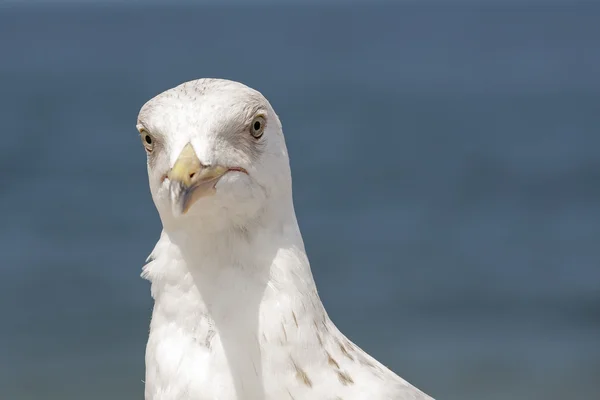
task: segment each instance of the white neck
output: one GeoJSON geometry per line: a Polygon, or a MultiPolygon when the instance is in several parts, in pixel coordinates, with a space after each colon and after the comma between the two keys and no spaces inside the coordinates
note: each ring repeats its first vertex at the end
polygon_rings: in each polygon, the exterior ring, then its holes
{"type": "MultiPolygon", "coordinates": [[[[212,354],[222,352],[226,367],[230,372],[236,391],[248,394],[248,398],[261,398],[264,393],[262,373],[270,367],[265,365],[265,343],[275,343],[279,346],[319,347],[320,337],[300,334],[299,326],[304,325],[313,332],[315,323],[328,324],[329,320],[318,296],[290,198],[287,209],[272,209],[244,228],[228,227],[217,229],[201,229],[212,224],[200,225],[193,229],[185,229],[174,224],[166,227],[152,255],[153,260],[145,266],[143,275],[152,282],[152,294],[155,300],[149,345],[151,345],[153,332],[168,326],[176,326],[179,331],[209,349],[212,354]]],[[[167,335],[155,332],[160,339],[167,335]]]]}

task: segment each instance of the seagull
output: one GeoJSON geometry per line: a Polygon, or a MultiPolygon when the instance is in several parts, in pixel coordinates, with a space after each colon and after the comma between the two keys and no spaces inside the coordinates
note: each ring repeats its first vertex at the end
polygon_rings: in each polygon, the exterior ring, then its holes
{"type": "Polygon", "coordinates": [[[158,95],[144,104],[138,115],[137,126],[146,155],[150,191],[164,230],[142,270],[142,277],[150,281],[154,305],[146,350],[145,400],[423,400],[431,398],[398,376],[350,341],[331,321],[319,297],[294,211],[290,165],[281,123],[273,108],[261,93],[238,82],[220,79],[199,79],[181,84],[158,95]]]}

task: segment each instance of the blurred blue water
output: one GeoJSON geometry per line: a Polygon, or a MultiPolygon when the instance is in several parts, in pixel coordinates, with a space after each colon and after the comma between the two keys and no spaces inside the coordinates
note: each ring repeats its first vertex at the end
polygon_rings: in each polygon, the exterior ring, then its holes
{"type": "Polygon", "coordinates": [[[145,157],[134,127],[138,110],[148,98],[183,81],[207,76],[237,79],[264,92],[283,120],[293,171],[296,208],[319,289],[332,318],[348,336],[407,379],[440,399],[539,399],[596,398],[600,392],[600,76],[600,5],[434,5],[248,7],[0,7],[0,154],[2,223],[0,227],[0,399],[142,399],[143,355],[152,303],[148,283],[138,278],[142,264],[159,236],[160,225],[146,186],[145,157]]]}

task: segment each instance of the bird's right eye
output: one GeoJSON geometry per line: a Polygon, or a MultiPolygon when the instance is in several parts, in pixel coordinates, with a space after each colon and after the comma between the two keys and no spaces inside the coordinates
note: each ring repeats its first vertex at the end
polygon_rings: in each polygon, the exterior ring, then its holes
{"type": "Polygon", "coordinates": [[[154,140],[150,134],[143,128],[140,128],[139,130],[143,145],[144,145],[145,150],[149,153],[153,152],[154,144],[154,140]]]}

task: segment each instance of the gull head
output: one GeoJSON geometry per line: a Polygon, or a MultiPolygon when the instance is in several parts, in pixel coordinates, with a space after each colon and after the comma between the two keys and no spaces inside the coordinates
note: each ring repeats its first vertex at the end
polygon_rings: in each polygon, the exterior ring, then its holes
{"type": "Polygon", "coordinates": [[[280,121],[270,104],[262,94],[240,83],[218,79],[200,79],[181,84],[158,95],[143,105],[138,117],[137,126],[147,157],[149,184],[153,199],[164,225],[178,225],[192,221],[196,224],[245,225],[273,207],[273,199],[289,196],[291,201],[291,181],[288,157],[280,121]]]}

